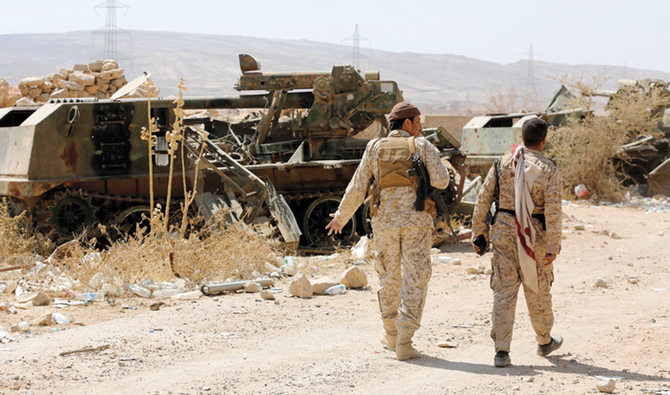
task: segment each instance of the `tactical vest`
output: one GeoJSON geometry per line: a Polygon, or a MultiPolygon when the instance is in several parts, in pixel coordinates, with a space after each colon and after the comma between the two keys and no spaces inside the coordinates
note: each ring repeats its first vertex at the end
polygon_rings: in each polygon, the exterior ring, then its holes
{"type": "Polygon", "coordinates": [[[406,171],[413,168],[412,157],[416,151],[414,141],[414,137],[405,138],[395,137],[381,139],[378,152],[379,168],[379,185],[380,189],[396,187],[413,186],[412,178],[406,174],[406,171]]]}

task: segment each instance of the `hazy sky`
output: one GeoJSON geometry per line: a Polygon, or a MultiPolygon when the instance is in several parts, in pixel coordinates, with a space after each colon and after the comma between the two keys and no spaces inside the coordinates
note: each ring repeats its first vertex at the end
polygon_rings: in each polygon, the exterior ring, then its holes
{"type": "MultiPolygon", "coordinates": [[[[122,0],[129,8],[118,9],[117,24],[120,29],[168,31],[284,39],[304,39],[312,41],[351,45],[351,41],[342,41],[353,35],[357,23],[361,37],[361,52],[369,48],[395,52],[410,52],[460,55],[505,64],[528,58],[529,49],[532,43],[535,60],[571,64],[601,64],[670,71],[670,52],[666,49],[670,35],[670,0],[415,0],[411,1],[313,0],[258,0],[252,1],[202,0],[122,0]]],[[[22,33],[44,33],[99,29],[105,25],[105,9],[93,10],[95,5],[104,4],[107,0],[0,0],[3,12],[0,35],[22,33]]],[[[11,39],[1,35],[0,40],[11,39]]]]}

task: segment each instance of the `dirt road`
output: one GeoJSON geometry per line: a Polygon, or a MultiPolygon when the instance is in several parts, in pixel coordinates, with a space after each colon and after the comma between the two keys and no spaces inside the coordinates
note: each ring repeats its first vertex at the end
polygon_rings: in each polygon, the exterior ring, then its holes
{"type": "MultiPolygon", "coordinates": [[[[572,394],[596,393],[597,376],[616,377],[616,393],[654,394],[645,389],[670,387],[670,240],[670,213],[648,213],[634,209],[570,205],[565,207],[563,250],[555,265],[554,302],[556,321],[554,333],[564,335],[564,347],[548,358],[539,358],[523,295],[519,301],[511,355],[513,366],[501,369],[492,367],[494,352],[489,334],[492,297],[487,274],[467,274],[465,268],[483,265],[490,269],[490,253],[479,259],[466,244],[449,247],[444,254],[462,260],[462,265],[435,264],[422,324],[414,343],[423,355],[415,361],[397,362],[392,352],[383,350],[377,338],[382,324],[377,316],[376,275],[372,264],[361,265],[371,282],[369,289],[307,299],[287,298],[288,280],[282,280],[278,302],[262,301],[257,293],[204,297],[196,301],[170,301],[158,311],[149,311],[150,300],[123,299],[70,307],[61,311],[79,324],[61,325],[61,331],[49,332],[49,328],[38,328],[33,334],[13,334],[16,341],[0,345],[0,394],[229,394],[386,393],[447,394],[572,394]],[[63,351],[109,345],[105,351],[58,356],[63,351]],[[456,344],[456,348],[439,348],[438,344],[448,341],[456,344]],[[608,288],[593,286],[599,277],[607,282],[608,288]],[[615,232],[620,239],[603,234],[615,232]]],[[[0,313],[0,324],[7,329],[23,319],[31,322],[55,308],[47,306],[12,314],[0,313]]],[[[328,267],[325,261],[316,274],[336,277],[345,266],[328,267]]],[[[12,295],[0,294],[1,302],[13,301],[12,295]]]]}

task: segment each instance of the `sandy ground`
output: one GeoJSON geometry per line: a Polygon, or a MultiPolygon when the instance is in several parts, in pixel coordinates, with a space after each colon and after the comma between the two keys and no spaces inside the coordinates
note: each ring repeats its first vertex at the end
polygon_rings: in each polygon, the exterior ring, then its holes
{"type": "MultiPolygon", "coordinates": [[[[467,274],[465,268],[482,265],[490,267],[490,253],[479,259],[465,243],[448,247],[443,255],[461,259],[462,265],[434,264],[422,326],[415,336],[415,345],[422,353],[420,359],[399,363],[392,352],[384,350],[378,340],[381,323],[377,314],[376,275],[372,264],[360,266],[370,278],[370,288],[330,297],[320,296],[309,299],[287,298],[288,279],[276,284],[284,289],[277,302],[262,301],[258,294],[230,294],[190,301],[170,301],[158,311],[149,310],[150,300],[118,299],[60,310],[78,324],[61,325],[59,331],[35,327],[32,334],[14,334],[16,341],[0,345],[0,394],[240,394],[373,393],[460,394],[575,394],[596,393],[597,376],[616,377],[616,393],[654,394],[646,389],[670,387],[670,292],[669,252],[670,213],[650,214],[634,209],[570,205],[564,208],[565,241],[556,265],[553,291],[556,322],[553,333],[565,336],[564,347],[548,358],[539,358],[523,295],[520,296],[511,355],[513,367],[492,368],[494,349],[489,335],[492,298],[488,274],[467,274]],[[108,345],[105,351],[59,356],[59,352],[108,345]],[[598,277],[608,281],[609,288],[594,287],[598,277]],[[439,348],[438,344],[449,340],[457,348],[439,348]],[[620,240],[604,235],[603,231],[618,233],[620,240]]],[[[7,329],[23,319],[31,322],[56,308],[47,306],[12,314],[0,313],[0,324],[7,329]]],[[[338,275],[345,267],[322,265],[318,274],[338,275]]],[[[0,294],[1,302],[13,301],[13,295],[0,294]]]]}

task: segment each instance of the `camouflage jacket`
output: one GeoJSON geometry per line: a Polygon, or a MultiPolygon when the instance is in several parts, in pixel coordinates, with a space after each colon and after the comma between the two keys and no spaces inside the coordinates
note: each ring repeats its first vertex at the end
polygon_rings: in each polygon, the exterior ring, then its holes
{"type": "MultiPolygon", "coordinates": [[[[430,214],[424,211],[418,212],[414,208],[418,183],[413,186],[382,189],[380,195],[380,206],[377,214],[372,220],[373,228],[379,230],[404,227],[432,227],[433,222],[430,214]]],[[[365,198],[372,179],[379,173],[379,164],[378,155],[380,139],[373,139],[368,144],[360,164],[346,189],[345,195],[334,218],[342,225],[346,224],[354,214],[365,198]]],[[[439,189],[445,189],[449,184],[449,174],[441,162],[435,147],[423,137],[417,137],[415,141],[416,153],[423,161],[429,174],[432,186],[439,189]]],[[[410,134],[403,130],[393,130],[388,137],[410,137],[410,134]]]]}
{"type": "MultiPolygon", "coordinates": [[[[541,151],[525,148],[525,160],[530,161],[542,168],[542,174],[535,180],[531,192],[531,197],[535,206],[532,214],[544,214],[546,230],[545,237],[547,249],[547,253],[557,254],[560,250],[562,229],[562,181],[559,169],[553,161],[545,156],[541,151]]],[[[496,180],[495,175],[495,168],[492,166],[477,196],[473,217],[472,230],[473,240],[480,235],[484,235],[489,242],[489,227],[486,223],[486,216],[493,203],[496,180]]],[[[501,170],[499,184],[500,189],[499,198],[499,208],[515,211],[514,195],[514,173],[512,155],[507,154],[501,158],[500,165],[501,170]]]]}

